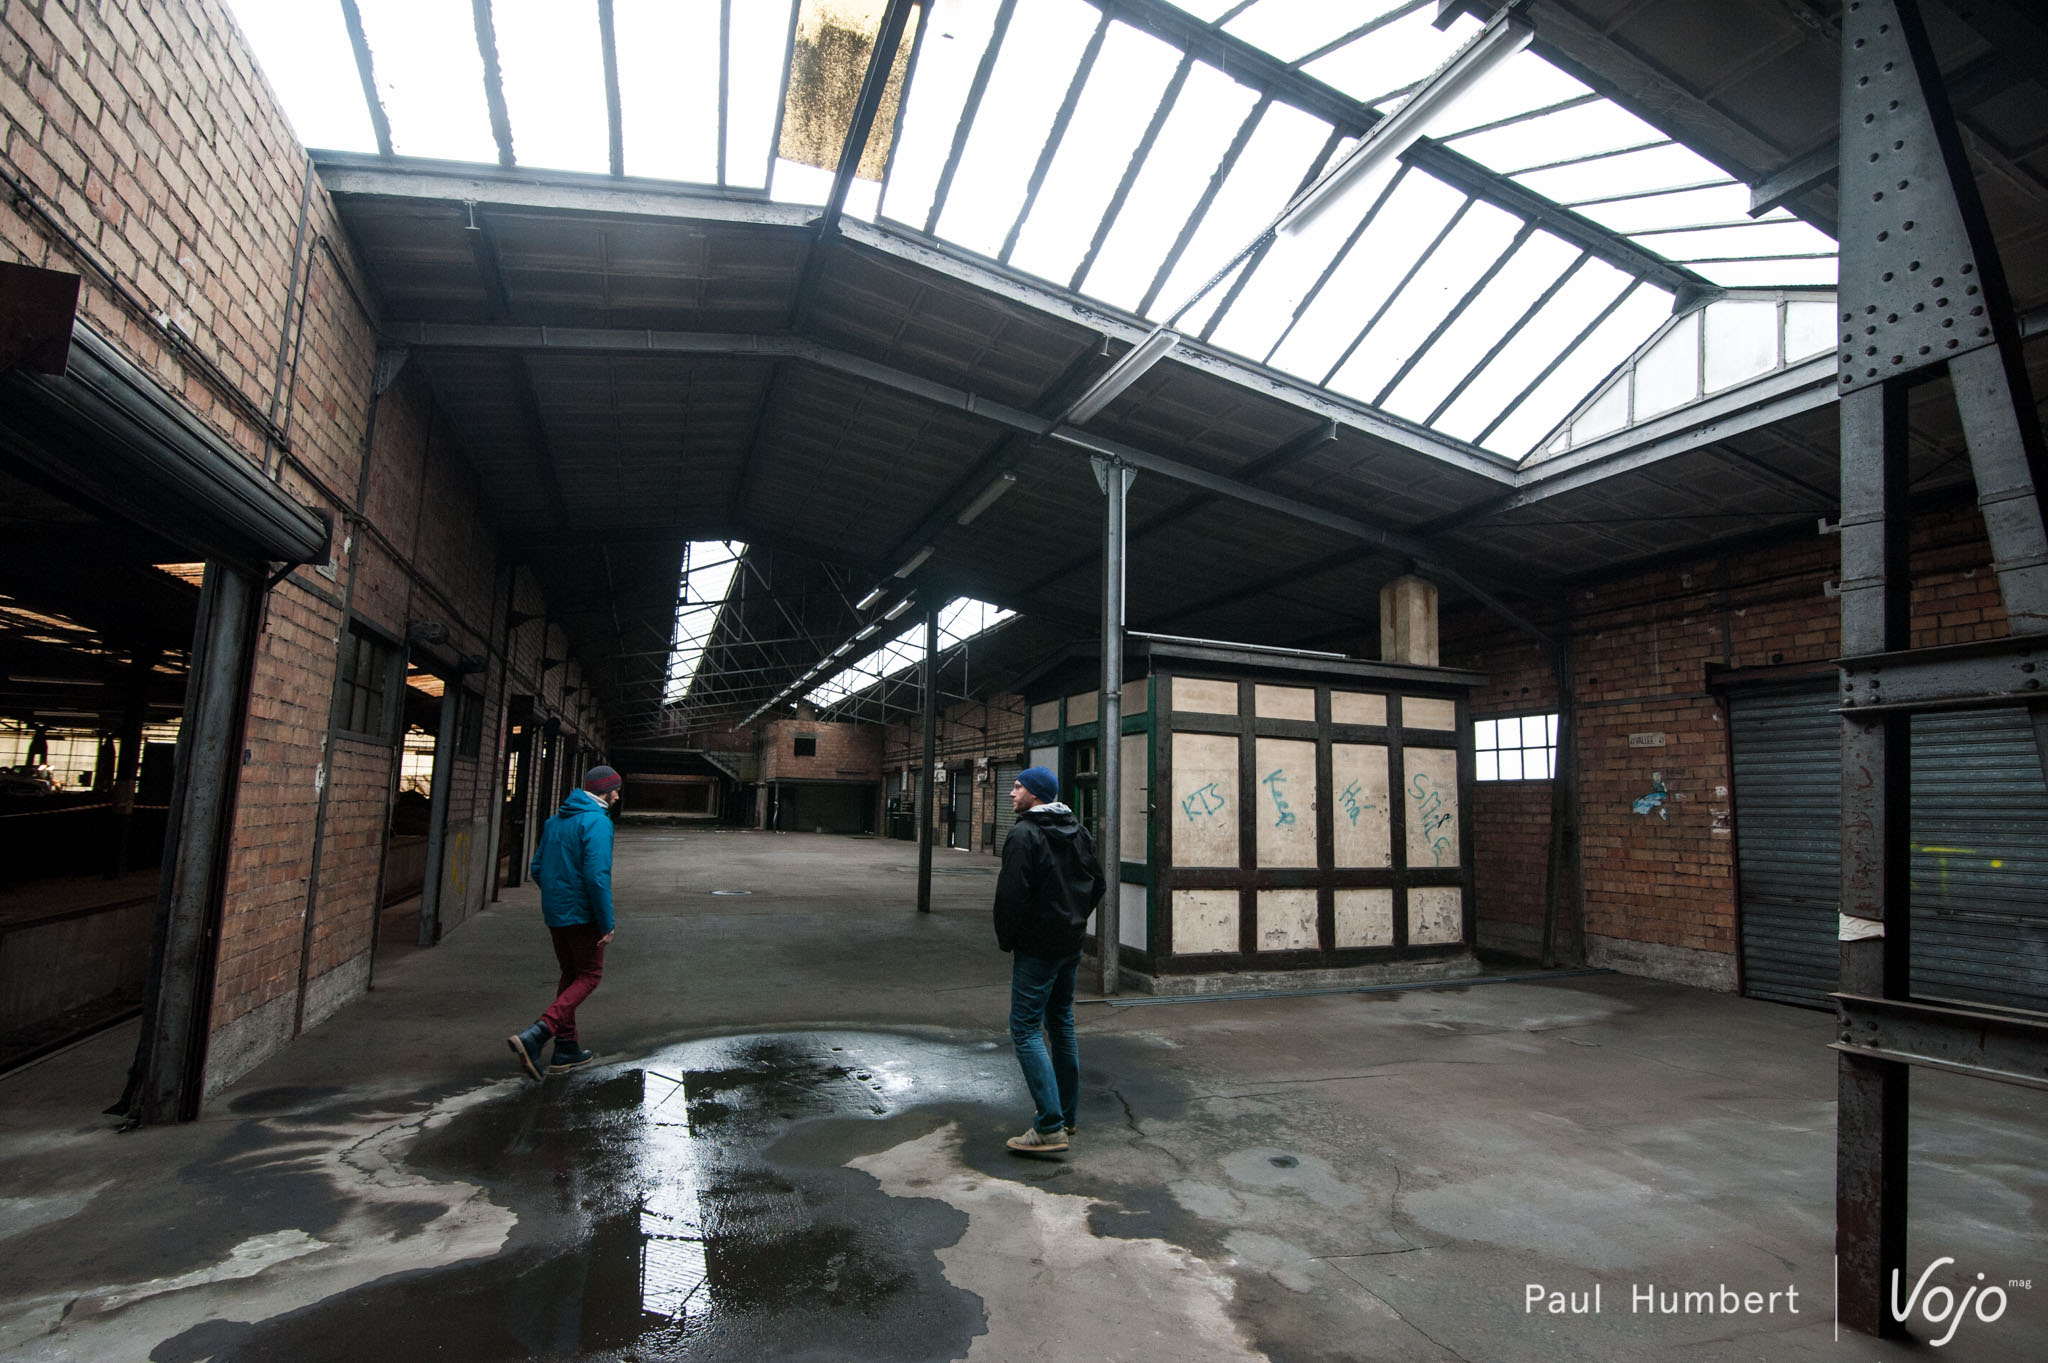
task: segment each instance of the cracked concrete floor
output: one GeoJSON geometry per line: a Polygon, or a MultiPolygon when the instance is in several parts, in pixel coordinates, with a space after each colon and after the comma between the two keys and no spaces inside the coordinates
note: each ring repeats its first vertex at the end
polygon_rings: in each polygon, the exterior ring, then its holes
{"type": "MultiPolygon", "coordinates": [[[[114,1033],[0,1082],[0,1357],[31,1359],[515,1358],[1276,1360],[1889,1359],[1923,1351],[1834,1333],[1831,1317],[1833,1063],[1823,1016],[1617,976],[1233,1002],[1083,1004],[1083,1125],[1070,1157],[1025,1161],[1000,1148],[1029,1115],[1004,1033],[1007,969],[986,925],[992,862],[941,852],[933,915],[910,914],[914,848],[884,841],[628,828],[619,845],[621,932],[606,981],[583,1015],[602,1064],[537,1086],[511,1077],[502,1037],[537,1009],[552,969],[530,891],[518,890],[434,948],[381,958],[375,992],[212,1101],[200,1123],[120,1134],[102,1117],[133,1034],[114,1033]],[[1769,1311],[1700,1309],[1723,1289],[1778,1295],[1769,1311]],[[1641,1292],[1676,1311],[1631,1309],[1641,1292]]],[[[2048,1282],[2040,1276],[2048,1117],[2038,1094],[1937,1074],[1915,1074],[1912,1264],[1950,1258],[1927,1287],[2016,1281],[1997,1320],[1964,1319],[1938,1356],[1970,1360],[2048,1358],[2048,1282]]]]}

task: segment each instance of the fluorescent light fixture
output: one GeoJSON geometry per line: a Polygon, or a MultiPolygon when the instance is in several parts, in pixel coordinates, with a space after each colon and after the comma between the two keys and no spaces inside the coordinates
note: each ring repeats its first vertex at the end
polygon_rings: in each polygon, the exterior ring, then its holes
{"type": "Polygon", "coordinates": [[[1016,484],[1017,476],[1014,471],[1005,470],[956,516],[956,524],[962,526],[969,525],[1016,484]]]}
{"type": "Polygon", "coordinates": [[[1120,358],[1069,410],[1066,419],[1069,423],[1080,424],[1089,421],[1175,347],[1182,338],[1178,333],[1161,328],[1155,330],[1120,358]]]}
{"type": "Polygon", "coordinates": [[[852,648],[852,641],[848,641],[843,643],[831,653],[830,658],[836,659],[844,655],[852,648]]]}
{"type": "Polygon", "coordinates": [[[903,614],[913,603],[914,597],[905,597],[881,617],[885,620],[894,620],[903,614]]]}
{"type": "Polygon", "coordinates": [[[935,547],[931,545],[926,545],[916,552],[913,556],[894,572],[893,577],[899,579],[906,578],[932,556],[935,551],[935,547]]]}
{"type": "Polygon", "coordinates": [[[870,623],[855,634],[854,638],[856,642],[864,640],[875,634],[879,628],[879,623],[870,623]]]}
{"type": "Polygon", "coordinates": [[[1421,134],[1424,127],[1453,100],[1502,63],[1529,44],[1534,28],[1518,14],[1504,9],[1427,80],[1396,112],[1378,122],[1339,165],[1312,187],[1282,219],[1281,231],[1298,234],[1338,201],[1372,169],[1402,154],[1421,134]]]}
{"type": "Polygon", "coordinates": [[[16,683],[65,686],[96,686],[100,684],[97,680],[88,678],[20,675],[10,675],[9,680],[16,683]]]}
{"type": "Polygon", "coordinates": [[[878,585],[857,602],[854,608],[857,611],[865,611],[877,603],[886,593],[886,586],[878,585]]]}

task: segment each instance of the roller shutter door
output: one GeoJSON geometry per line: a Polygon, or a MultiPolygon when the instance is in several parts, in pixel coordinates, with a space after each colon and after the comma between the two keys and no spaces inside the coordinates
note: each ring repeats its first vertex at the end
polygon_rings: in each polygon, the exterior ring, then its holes
{"type": "Polygon", "coordinates": [[[995,812],[995,840],[993,850],[999,855],[1015,822],[1015,813],[1009,795],[1018,774],[1023,768],[1021,764],[1012,761],[997,764],[994,770],[995,812]]]}
{"type": "MultiPolygon", "coordinates": [[[[1912,728],[1911,972],[1914,995],[2037,1010],[2048,1009],[2048,793],[2030,714],[2014,708],[1915,715],[1912,728]]],[[[1839,727],[1832,687],[1745,694],[1731,702],[1745,994],[1824,1007],[1838,976],[1839,812],[1839,727]]]]}
{"type": "Polygon", "coordinates": [[[1748,692],[1734,699],[1730,706],[1740,904],[1743,991],[1753,998],[1824,1007],[1838,974],[1840,728],[1833,706],[1833,686],[1748,692]]]}

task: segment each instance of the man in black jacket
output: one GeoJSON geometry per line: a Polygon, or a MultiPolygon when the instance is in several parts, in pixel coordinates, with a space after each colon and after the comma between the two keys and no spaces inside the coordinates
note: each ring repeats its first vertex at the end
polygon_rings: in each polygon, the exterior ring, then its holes
{"type": "Polygon", "coordinates": [[[1035,766],[1020,772],[1010,794],[1018,818],[1004,847],[993,912],[999,948],[1014,953],[1010,1026],[1014,1046],[1037,1111],[1034,1127],[1006,1142],[1010,1149],[1026,1155],[1068,1151],[1075,1123],[1079,1053],[1072,1010],[1076,977],[1087,920],[1104,893],[1105,879],[1092,836],[1067,805],[1058,801],[1058,779],[1050,769],[1035,766]]]}

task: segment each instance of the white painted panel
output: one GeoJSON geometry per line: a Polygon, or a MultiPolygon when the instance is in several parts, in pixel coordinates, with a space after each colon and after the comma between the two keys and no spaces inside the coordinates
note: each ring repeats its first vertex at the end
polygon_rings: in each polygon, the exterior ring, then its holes
{"type": "Polygon", "coordinates": [[[1044,767],[1054,772],[1058,772],[1058,749],[1055,745],[1031,748],[1027,765],[1044,767]]]}
{"type": "Polygon", "coordinates": [[[1317,920],[1317,893],[1312,888],[1258,891],[1257,947],[1262,951],[1308,950],[1318,947],[1317,920]]]}
{"type": "Polygon", "coordinates": [[[1070,726],[1092,723],[1097,720],[1099,713],[1099,691],[1090,690],[1067,698],[1066,723],[1070,726]]]}
{"type": "Polygon", "coordinates": [[[1457,943],[1463,941],[1462,889],[1455,887],[1412,888],[1408,893],[1408,940],[1411,945],[1424,944],[1457,943]]]}
{"type": "Polygon", "coordinates": [[[1449,731],[1456,728],[1456,707],[1454,701],[1436,698],[1408,696],[1402,698],[1403,727],[1449,731]]]}
{"type": "Polygon", "coordinates": [[[1393,944],[1393,890],[1385,888],[1339,889],[1334,891],[1335,944],[1338,948],[1385,946],[1393,944]]]}
{"type": "Polygon", "coordinates": [[[1146,746],[1149,734],[1124,734],[1120,746],[1120,812],[1121,834],[1120,858],[1125,861],[1145,862],[1150,856],[1149,828],[1150,780],[1146,746]]]}
{"type": "Polygon", "coordinates": [[[1383,867],[1392,865],[1388,749],[1382,745],[1332,744],[1334,864],[1339,867],[1383,867]]]}
{"type": "Polygon", "coordinates": [[[1172,709],[1179,711],[1215,714],[1236,715],[1239,710],[1238,686],[1235,682],[1182,677],[1173,677],[1172,682],[1172,709]]]}
{"type": "Polygon", "coordinates": [[[1255,686],[1255,715],[1260,718],[1272,719],[1314,721],[1315,717],[1315,694],[1313,689],[1259,684],[1255,686]]]}
{"type": "Polygon", "coordinates": [[[1172,864],[1181,867],[1236,867],[1239,861],[1238,810],[1238,741],[1234,736],[1178,733],[1172,734],[1172,864]]]}
{"type": "Polygon", "coordinates": [[[1173,942],[1176,955],[1235,952],[1238,948],[1239,893],[1235,890],[1179,890],[1173,892],[1173,942]]]}
{"type": "Polygon", "coordinates": [[[1340,724],[1350,724],[1384,726],[1388,720],[1385,695],[1337,691],[1332,691],[1332,722],[1340,724]]]}
{"type": "Polygon", "coordinates": [[[1316,816],[1316,746],[1313,740],[1294,740],[1261,737],[1256,740],[1256,804],[1254,819],[1257,830],[1257,860],[1262,867],[1315,867],[1317,863],[1316,816]]]}
{"type": "Polygon", "coordinates": [[[1126,716],[1147,713],[1150,707],[1151,685],[1151,678],[1147,677],[1126,685],[1122,698],[1123,712],[1126,716]]]}
{"type": "Polygon", "coordinates": [[[1031,733],[1042,733],[1059,728],[1058,701],[1046,701],[1034,705],[1030,708],[1029,729],[1031,733]]]}
{"type": "Polygon", "coordinates": [[[1141,951],[1148,948],[1148,919],[1149,887],[1141,884],[1124,883],[1119,886],[1119,940],[1125,945],[1141,951]]]}
{"type": "Polygon", "coordinates": [[[1412,868],[1458,866],[1460,858],[1458,795],[1456,775],[1457,754],[1451,749],[1404,749],[1407,846],[1407,864],[1412,868]]]}

